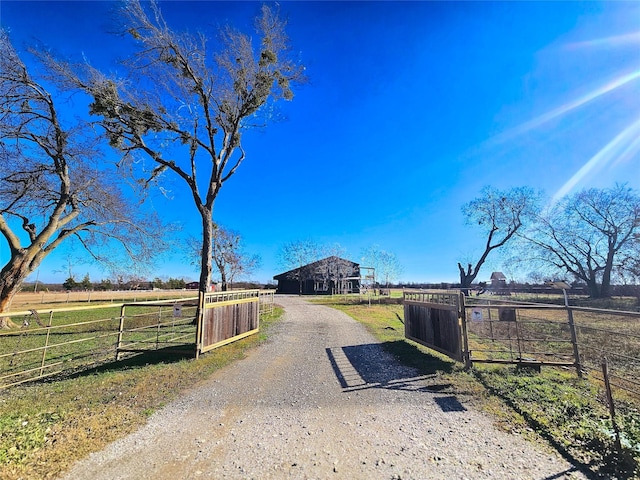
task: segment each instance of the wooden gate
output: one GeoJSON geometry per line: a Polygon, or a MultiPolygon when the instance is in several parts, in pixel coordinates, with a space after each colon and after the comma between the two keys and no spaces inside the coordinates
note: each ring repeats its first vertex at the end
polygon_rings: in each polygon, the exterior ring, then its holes
{"type": "Polygon", "coordinates": [[[442,290],[404,290],[403,294],[405,329],[405,337],[446,355],[458,361],[468,362],[467,348],[465,344],[466,336],[462,334],[465,327],[464,317],[464,300],[463,295],[460,291],[442,290]]]}
{"type": "Polygon", "coordinates": [[[203,353],[223,345],[242,339],[259,331],[259,290],[247,290],[243,291],[210,293],[205,294],[202,305],[202,322],[197,335],[198,353],[203,353]]]}

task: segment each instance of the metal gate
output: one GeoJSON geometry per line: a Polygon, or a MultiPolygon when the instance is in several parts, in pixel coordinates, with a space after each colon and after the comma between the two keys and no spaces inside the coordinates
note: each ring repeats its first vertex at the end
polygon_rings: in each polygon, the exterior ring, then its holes
{"type": "Polygon", "coordinates": [[[571,308],[564,306],[516,303],[503,300],[478,299],[467,297],[459,290],[404,290],[405,337],[446,355],[471,367],[473,363],[497,363],[533,366],[538,368],[542,365],[573,366],[581,376],[581,365],[574,322],[571,308]]]}
{"type": "Polygon", "coordinates": [[[496,363],[532,366],[539,369],[541,365],[568,366],[576,368],[578,375],[581,375],[581,365],[572,309],[566,306],[518,303],[504,300],[480,299],[469,298],[466,307],[466,329],[468,333],[469,355],[470,363],[496,363]]]}

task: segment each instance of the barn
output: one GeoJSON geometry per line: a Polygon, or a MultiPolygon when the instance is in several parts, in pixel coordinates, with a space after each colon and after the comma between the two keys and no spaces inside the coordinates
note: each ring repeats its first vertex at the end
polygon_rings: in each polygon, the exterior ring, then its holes
{"type": "Polygon", "coordinates": [[[331,294],[354,293],[359,292],[360,284],[360,269],[359,264],[336,256],[331,256],[280,274],[273,277],[277,282],[277,293],[290,294],[331,294]]]}

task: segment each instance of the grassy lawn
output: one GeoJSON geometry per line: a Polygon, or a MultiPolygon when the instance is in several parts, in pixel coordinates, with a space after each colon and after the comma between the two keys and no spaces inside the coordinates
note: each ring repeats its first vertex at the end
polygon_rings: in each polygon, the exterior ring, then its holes
{"type": "Polygon", "coordinates": [[[623,432],[623,451],[618,453],[614,447],[612,426],[604,402],[601,386],[579,378],[572,369],[543,368],[541,373],[509,366],[475,366],[471,372],[465,372],[462,366],[435,352],[413,342],[404,339],[403,305],[355,304],[352,299],[335,297],[314,300],[345,312],[362,323],[382,342],[384,347],[401,361],[416,368],[423,374],[435,374],[435,382],[446,386],[445,393],[457,395],[466,402],[493,415],[497,425],[507,431],[518,432],[538,441],[542,438],[564,456],[597,478],[640,478],[640,414],[634,401],[622,398],[617,399],[617,421],[623,432]]]}
{"type": "Polygon", "coordinates": [[[187,389],[205,379],[218,369],[245,356],[245,352],[265,341],[268,336],[269,328],[282,314],[282,309],[276,308],[271,316],[261,318],[261,330],[259,334],[225,346],[204,355],[198,360],[154,357],[142,355],[46,382],[37,382],[0,391],[0,477],[4,480],[46,478],[55,478],[70,467],[75,461],[103,448],[110,442],[133,431],[145,422],[148,416],[187,389]]]}

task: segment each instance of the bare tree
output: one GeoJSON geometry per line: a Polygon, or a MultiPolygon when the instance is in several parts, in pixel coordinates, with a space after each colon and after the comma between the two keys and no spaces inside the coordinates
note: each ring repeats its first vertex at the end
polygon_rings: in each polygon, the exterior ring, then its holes
{"type": "Polygon", "coordinates": [[[318,255],[321,259],[314,263],[314,272],[311,272],[316,278],[321,279],[324,284],[324,288],[332,294],[336,293],[340,294],[351,290],[355,278],[360,276],[359,268],[354,267],[354,263],[343,258],[347,253],[346,249],[338,243],[331,244],[320,246],[318,250],[318,255]]]}
{"type": "Polygon", "coordinates": [[[316,290],[334,294],[350,293],[353,288],[355,280],[360,278],[359,266],[353,262],[343,258],[332,255],[313,263],[309,268],[308,276],[314,279],[317,283],[316,290]]]}
{"type": "Polygon", "coordinates": [[[6,32],[0,30],[0,236],[9,248],[10,258],[0,271],[0,313],[5,309],[25,278],[39,266],[44,259],[64,242],[75,238],[97,261],[123,261],[112,248],[106,253],[104,249],[115,242],[133,259],[140,261],[148,260],[152,254],[151,243],[158,247],[160,230],[153,218],[141,216],[134,198],[126,198],[121,188],[122,178],[102,160],[93,132],[87,130],[81,122],[61,117],[57,101],[29,72],[10,42],[6,32]]]}
{"type": "Polygon", "coordinates": [[[380,263],[380,259],[382,251],[378,245],[371,245],[362,251],[362,255],[361,261],[364,267],[368,268],[373,269],[372,275],[373,287],[376,288],[378,281],[379,272],[381,268],[380,263]]]}
{"type": "Polygon", "coordinates": [[[611,281],[617,267],[623,270],[634,264],[629,259],[637,259],[640,254],[640,244],[637,240],[640,230],[640,196],[638,192],[624,185],[617,185],[613,188],[605,189],[587,189],[559,201],[540,216],[535,227],[522,235],[535,247],[533,260],[551,269],[570,274],[575,278],[586,283],[591,297],[600,298],[611,296],[611,281]]]}
{"type": "Polygon", "coordinates": [[[311,239],[299,240],[289,242],[283,245],[278,253],[279,263],[285,268],[292,270],[299,269],[297,273],[299,284],[299,291],[302,295],[302,283],[304,278],[309,276],[309,272],[305,272],[304,268],[310,264],[321,259],[325,250],[323,246],[311,239]]]}
{"type": "MultiPolygon", "coordinates": [[[[261,259],[259,255],[251,255],[245,252],[242,243],[241,235],[237,232],[228,229],[219,225],[213,225],[212,248],[212,259],[219,273],[223,291],[228,290],[236,279],[249,275],[255,271],[261,263],[261,259]]],[[[191,238],[189,243],[193,258],[199,259],[200,248],[199,243],[195,238],[191,238]]]]}
{"type": "Polygon", "coordinates": [[[242,145],[242,133],[247,129],[266,124],[270,105],[278,99],[293,99],[292,85],[303,79],[303,69],[297,62],[290,59],[284,21],[266,5],[255,22],[259,45],[255,45],[251,36],[226,27],[221,32],[221,46],[214,55],[208,51],[206,37],[176,32],[167,25],[155,1],[142,3],[138,0],[128,0],[121,11],[125,30],[140,48],[124,64],[130,78],[126,81],[106,77],[99,72],[85,65],[79,74],[78,67],[50,62],[59,75],[73,86],[80,87],[93,97],[92,114],[102,117],[101,123],[112,145],[125,153],[125,159],[132,161],[137,154],[152,162],[152,168],[146,172],[147,183],[158,179],[167,169],[184,182],[201,217],[202,235],[200,262],[200,291],[205,293],[210,283],[212,270],[213,220],[214,202],[223,184],[233,176],[245,159],[245,152],[242,145]]]}
{"type": "Polygon", "coordinates": [[[388,287],[390,282],[392,282],[398,278],[402,271],[402,267],[395,253],[383,250],[377,245],[372,245],[363,251],[362,260],[366,267],[374,268],[374,285],[379,282],[384,284],[388,287]]]}
{"type": "Polygon", "coordinates": [[[492,187],[484,187],[479,197],[466,204],[461,209],[467,225],[479,227],[486,238],[483,252],[475,263],[469,262],[465,267],[461,262],[457,264],[460,277],[460,285],[463,290],[467,291],[478,274],[491,252],[503,246],[512,239],[525,223],[533,218],[541,196],[529,187],[517,187],[507,190],[498,190],[492,187]]]}
{"type": "Polygon", "coordinates": [[[220,259],[215,262],[222,278],[222,272],[226,269],[226,282],[222,280],[222,289],[232,288],[234,281],[247,277],[253,273],[261,266],[261,257],[256,254],[249,254],[242,249],[240,236],[237,243],[234,251],[231,250],[226,253],[220,248],[218,256],[216,254],[214,246],[214,262],[216,257],[220,259]]]}
{"type": "Polygon", "coordinates": [[[381,279],[384,279],[385,286],[388,288],[390,283],[398,279],[403,270],[402,266],[395,253],[383,251],[381,255],[380,262],[380,269],[379,274],[381,279]]]}

